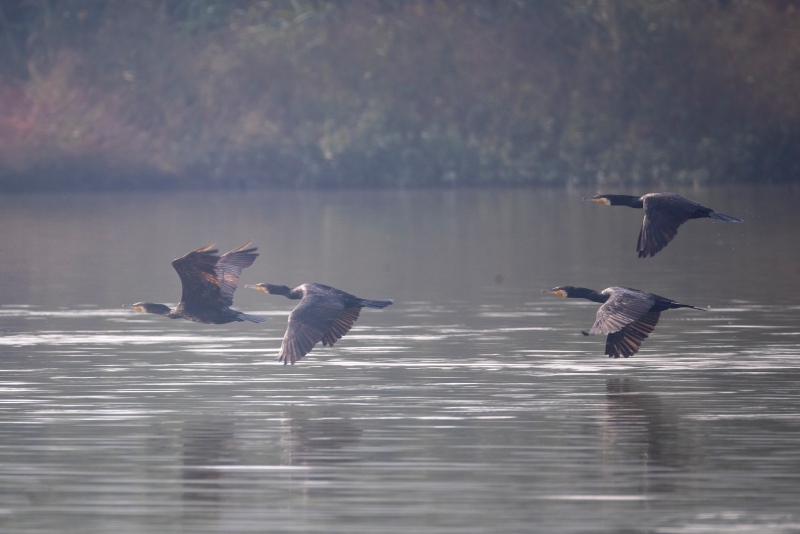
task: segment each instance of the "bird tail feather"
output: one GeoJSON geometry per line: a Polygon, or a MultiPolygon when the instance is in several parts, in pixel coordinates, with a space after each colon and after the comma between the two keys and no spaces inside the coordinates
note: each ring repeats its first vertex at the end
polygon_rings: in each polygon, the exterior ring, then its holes
{"type": "Polygon", "coordinates": [[[725,222],[741,223],[745,221],[744,220],[721,213],[712,211],[709,213],[709,217],[713,219],[725,222]]]}
{"type": "Polygon", "coordinates": [[[363,307],[376,308],[381,309],[393,304],[393,300],[362,300],[361,302],[363,307]]]}
{"type": "Polygon", "coordinates": [[[240,320],[255,323],[262,323],[271,319],[269,318],[240,312],[237,316],[240,320]]]}
{"type": "Polygon", "coordinates": [[[676,303],[680,305],[677,307],[683,308],[687,308],[694,309],[700,311],[707,311],[707,309],[702,308],[691,305],[679,303],[676,303]]]}

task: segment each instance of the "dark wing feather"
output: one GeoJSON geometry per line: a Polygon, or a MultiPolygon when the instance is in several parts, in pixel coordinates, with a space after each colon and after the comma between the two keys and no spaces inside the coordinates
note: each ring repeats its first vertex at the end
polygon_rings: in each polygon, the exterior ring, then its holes
{"type": "Polygon", "coordinates": [[[329,298],[325,294],[307,293],[295,309],[290,313],[287,330],[284,337],[279,356],[279,361],[293,364],[304,356],[325,336],[344,309],[344,305],[339,299],[329,298]]]}
{"type": "Polygon", "coordinates": [[[640,258],[653,256],[665,247],[676,235],[680,226],[691,218],[696,211],[703,208],[700,204],[676,194],[666,193],[645,195],[643,199],[644,217],[637,244],[637,249],[640,258]]]}
{"type": "Polygon", "coordinates": [[[218,250],[213,248],[214,243],[187,254],[173,261],[172,265],[180,277],[182,285],[182,292],[181,301],[185,306],[190,307],[199,305],[209,307],[220,307],[222,300],[215,267],[219,259],[218,250]]]}
{"type": "Polygon", "coordinates": [[[359,316],[361,307],[345,307],[334,321],[330,328],[324,335],[322,339],[323,346],[332,346],[347,333],[348,333],[359,316]]]}
{"type": "Polygon", "coordinates": [[[258,255],[256,247],[247,248],[252,242],[248,242],[234,250],[228,252],[221,256],[216,264],[215,270],[219,286],[220,297],[224,306],[231,306],[233,303],[233,294],[237,287],[242,270],[252,265],[258,255]]]}
{"type": "Polygon", "coordinates": [[[247,249],[251,242],[249,241],[243,245],[219,257],[217,249],[213,249],[213,244],[189,253],[182,257],[173,261],[172,265],[178,273],[182,283],[182,294],[181,301],[186,309],[223,309],[231,306],[233,302],[232,298],[242,270],[253,263],[258,255],[255,247],[247,249]]]}
{"type": "Polygon", "coordinates": [[[648,312],[637,321],[626,326],[619,331],[608,335],[607,340],[605,354],[614,358],[624,357],[626,358],[632,356],[638,352],[642,343],[654,329],[657,324],[660,317],[660,312],[648,312]]]}
{"type": "Polygon", "coordinates": [[[279,355],[279,361],[293,364],[307,354],[322,337],[321,333],[313,327],[300,323],[292,324],[290,320],[290,325],[285,334],[282,343],[279,355]]]}
{"type": "Polygon", "coordinates": [[[591,334],[609,334],[621,331],[625,327],[639,320],[650,310],[655,302],[654,296],[648,293],[622,288],[609,288],[612,292],[610,298],[598,309],[595,322],[589,332],[591,334]]]}

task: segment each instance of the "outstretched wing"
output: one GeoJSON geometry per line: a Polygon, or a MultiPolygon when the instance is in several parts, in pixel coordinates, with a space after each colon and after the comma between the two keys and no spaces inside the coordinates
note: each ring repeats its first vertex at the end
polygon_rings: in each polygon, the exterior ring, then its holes
{"type": "Polygon", "coordinates": [[[293,364],[304,356],[320,341],[326,346],[332,346],[340,339],[347,334],[360,314],[361,306],[347,305],[337,298],[332,298],[325,294],[310,293],[305,296],[289,316],[289,324],[282,343],[279,361],[293,364]]]}
{"type": "Polygon", "coordinates": [[[219,259],[218,250],[213,248],[214,243],[189,253],[173,261],[172,265],[180,277],[182,285],[182,293],[181,302],[186,306],[192,306],[201,305],[215,307],[221,306],[222,300],[216,271],[215,267],[219,259]]]}
{"type": "Polygon", "coordinates": [[[608,334],[606,346],[605,354],[614,358],[624,357],[626,358],[632,356],[638,352],[642,343],[654,329],[657,324],[660,317],[660,312],[648,312],[638,320],[624,327],[617,332],[608,334]]]}
{"type": "Polygon", "coordinates": [[[676,194],[662,193],[658,194],[645,195],[643,201],[644,217],[637,244],[637,249],[640,258],[653,256],[665,247],[676,235],[680,226],[691,218],[696,211],[704,208],[700,204],[676,194]]]}
{"type": "Polygon", "coordinates": [[[359,316],[361,307],[345,307],[336,318],[329,329],[323,336],[322,340],[323,346],[332,346],[347,333],[348,333],[359,316]]]}
{"type": "Polygon", "coordinates": [[[298,305],[289,315],[288,326],[280,349],[279,361],[293,364],[307,354],[329,331],[345,308],[344,304],[338,299],[325,298],[325,295],[311,293],[303,297],[298,305]]]}
{"type": "Polygon", "coordinates": [[[182,257],[171,262],[182,282],[182,294],[181,301],[186,308],[190,309],[200,307],[207,309],[222,309],[231,306],[233,294],[237,286],[242,269],[251,265],[258,255],[255,247],[247,248],[252,242],[249,241],[243,245],[221,256],[212,244],[189,253],[182,257]]]}
{"type": "Polygon", "coordinates": [[[606,292],[611,291],[611,297],[597,310],[596,321],[588,333],[592,334],[611,334],[617,332],[641,319],[652,307],[655,302],[655,297],[651,294],[626,288],[614,287],[603,291],[606,292]]]}
{"type": "Polygon", "coordinates": [[[221,300],[224,306],[231,306],[233,303],[233,294],[237,287],[242,270],[252,265],[258,255],[256,247],[247,248],[253,241],[249,241],[243,245],[222,255],[216,263],[215,270],[219,286],[221,300]]]}

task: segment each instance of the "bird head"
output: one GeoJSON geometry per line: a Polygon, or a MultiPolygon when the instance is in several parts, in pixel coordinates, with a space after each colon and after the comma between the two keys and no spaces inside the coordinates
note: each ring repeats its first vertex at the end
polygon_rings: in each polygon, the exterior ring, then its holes
{"type": "Polygon", "coordinates": [[[245,285],[245,288],[255,289],[255,290],[271,294],[285,295],[291,290],[286,286],[263,283],[259,283],[252,285],[245,285]]]}
{"type": "Polygon", "coordinates": [[[590,197],[583,197],[582,200],[587,201],[595,202],[601,204],[607,205],[611,205],[612,203],[611,199],[606,196],[602,195],[598,195],[590,197]]]}
{"type": "Polygon", "coordinates": [[[561,297],[568,297],[572,289],[573,291],[573,286],[559,286],[548,290],[542,290],[541,293],[544,294],[552,294],[561,297]]]}
{"type": "Polygon", "coordinates": [[[244,286],[246,288],[264,292],[269,292],[267,288],[267,284],[263,283],[259,283],[257,284],[248,284],[244,286]]]}
{"type": "Polygon", "coordinates": [[[163,304],[160,304],[148,302],[140,302],[130,305],[123,305],[123,308],[129,308],[141,312],[162,315],[167,315],[171,311],[169,307],[163,304]]]}

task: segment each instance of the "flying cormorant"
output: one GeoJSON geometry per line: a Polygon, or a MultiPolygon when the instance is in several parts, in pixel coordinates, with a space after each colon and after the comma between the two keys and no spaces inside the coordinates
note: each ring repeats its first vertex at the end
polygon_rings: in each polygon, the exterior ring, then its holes
{"type": "Polygon", "coordinates": [[[181,279],[182,287],[182,297],[178,305],[171,309],[167,305],[148,302],[140,302],[127,306],[142,312],[163,315],[172,319],[181,318],[200,323],[223,324],[236,321],[265,322],[268,318],[243,313],[230,308],[240,275],[243,269],[252,265],[258,255],[256,247],[246,248],[252,243],[249,241],[243,245],[220,256],[213,243],[207,246],[189,253],[182,257],[174,260],[172,264],[181,279]]]}
{"type": "Polygon", "coordinates": [[[542,290],[542,293],[551,293],[557,296],[571,298],[581,298],[604,304],[597,311],[596,320],[589,332],[581,332],[587,336],[593,334],[608,334],[605,352],[610,358],[629,357],[637,353],[642,343],[654,329],[663,310],[679,308],[689,308],[704,311],[704,309],[681,303],[650,293],[623,287],[609,287],[600,292],[585,288],[569,286],[560,286],[549,290],[542,290]]]}
{"type": "Polygon", "coordinates": [[[639,197],[627,195],[598,195],[591,197],[584,197],[583,201],[591,201],[612,206],[626,206],[639,209],[644,209],[645,213],[637,244],[637,251],[640,258],[653,256],[667,245],[676,235],[679,227],[689,219],[710,218],[725,222],[745,222],[741,219],[717,212],[694,201],[674,193],[650,193],[639,197]]]}
{"type": "Polygon", "coordinates": [[[279,355],[279,361],[293,364],[307,354],[320,340],[324,346],[332,346],[348,332],[358,318],[362,307],[383,308],[392,304],[393,300],[366,300],[327,285],[312,283],[305,283],[291,290],[288,286],[260,283],[255,285],[246,285],[246,287],[272,294],[282,295],[290,299],[300,299],[300,303],[293,309],[288,318],[288,326],[283,339],[279,355]]]}

